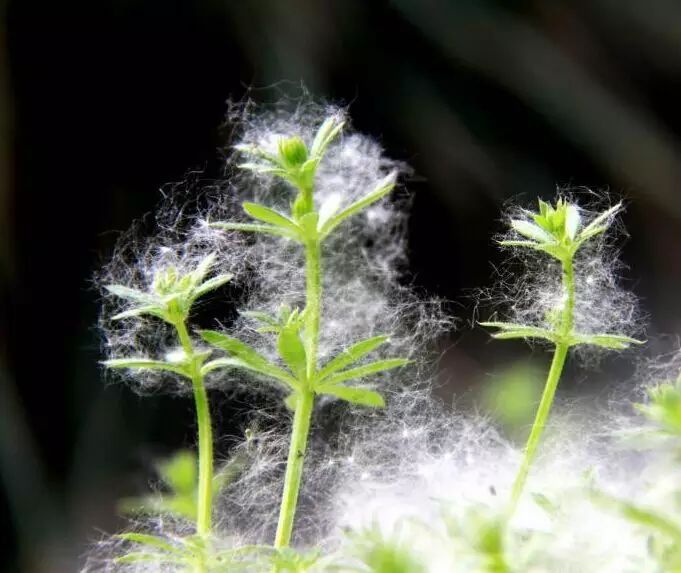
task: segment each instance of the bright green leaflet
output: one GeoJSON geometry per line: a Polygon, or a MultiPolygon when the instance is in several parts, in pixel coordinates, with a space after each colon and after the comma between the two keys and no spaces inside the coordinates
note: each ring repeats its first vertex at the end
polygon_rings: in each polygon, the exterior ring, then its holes
{"type": "Polygon", "coordinates": [[[524,456],[512,487],[510,507],[515,508],[522,494],[542,437],[569,350],[573,345],[588,344],[611,349],[623,349],[642,342],[625,336],[606,334],[585,335],[574,331],[575,289],[574,259],[579,248],[588,240],[606,231],[613,218],[621,208],[621,203],[596,216],[588,225],[583,226],[578,206],[560,198],[554,206],[540,200],[538,213],[527,212],[528,220],[511,220],[511,227],[523,239],[500,242],[503,246],[527,248],[543,252],[555,258],[561,263],[562,275],[563,303],[555,316],[550,321],[550,327],[545,329],[525,325],[502,322],[486,322],[481,325],[498,329],[493,336],[498,339],[537,338],[546,340],[554,345],[553,357],[541,399],[524,451],[524,456]]]}
{"type": "Polygon", "coordinates": [[[297,193],[291,205],[291,214],[283,214],[263,205],[244,203],[243,209],[256,223],[215,222],[214,226],[225,230],[266,233],[295,241],[303,247],[305,255],[306,300],[303,311],[283,305],[278,317],[272,317],[260,312],[247,313],[248,317],[261,323],[259,332],[276,334],[278,353],[286,369],[271,363],[253,349],[219,332],[205,331],[201,333],[206,341],[228,353],[232,360],[231,365],[247,369],[277,383],[289,393],[285,403],[294,411],[292,429],[278,523],[274,544],[275,549],[283,549],[290,545],[316,394],[327,394],[362,406],[379,407],[384,405],[383,399],[377,392],[361,387],[340,386],[341,381],[354,380],[408,364],[406,359],[382,360],[351,368],[368,353],[387,341],[387,337],[375,337],[355,344],[320,368],[318,354],[320,331],[322,324],[322,245],[325,238],[344,221],[387,195],[395,186],[395,173],[390,174],[364,196],[339,212],[336,205],[323,205],[317,212],[314,205],[314,185],[316,170],[328,146],[342,130],[343,123],[338,117],[331,117],[322,123],[309,149],[299,137],[281,138],[276,155],[255,146],[237,146],[238,150],[249,157],[251,161],[241,164],[242,168],[279,177],[290,183],[297,193]]]}

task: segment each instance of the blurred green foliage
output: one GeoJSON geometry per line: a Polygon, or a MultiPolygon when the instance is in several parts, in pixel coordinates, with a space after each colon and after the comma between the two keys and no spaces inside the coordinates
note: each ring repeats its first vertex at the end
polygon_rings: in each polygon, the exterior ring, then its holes
{"type": "Polygon", "coordinates": [[[479,388],[481,405],[484,411],[494,420],[501,425],[507,434],[513,439],[522,440],[526,438],[540,398],[544,381],[545,373],[538,365],[528,361],[519,361],[499,370],[491,375],[479,388]]]}

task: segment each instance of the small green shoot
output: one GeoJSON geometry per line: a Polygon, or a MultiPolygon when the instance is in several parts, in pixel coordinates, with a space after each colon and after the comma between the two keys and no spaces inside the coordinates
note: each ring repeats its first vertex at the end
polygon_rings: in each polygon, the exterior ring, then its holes
{"type": "MultiPolygon", "coordinates": [[[[158,493],[136,498],[128,498],[121,500],[119,505],[122,511],[126,513],[149,515],[170,515],[186,519],[195,522],[198,514],[199,485],[197,467],[197,458],[193,451],[181,450],[169,459],[157,464],[157,472],[167,493],[158,493]]],[[[215,496],[228,485],[234,481],[243,470],[247,462],[247,456],[239,452],[214,474],[212,482],[212,491],[215,496]]]]}
{"type": "MultiPolygon", "coordinates": [[[[192,385],[197,416],[199,449],[198,472],[198,482],[195,502],[193,502],[193,488],[189,486],[192,476],[187,465],[188,459],[182,456],[165,468],[164,480],[175,490],[168,503],[175,506],[175,511],[187,517],[194,516],[198,539],[205,539],[204,543],[191,547],[204,547],[211,532],[211,518],[214,481],[214,470],[211,416],[204,382],[205,374],[214,368],[208,360],[210,353],[195,348],[187,329],[187,322],[193,303],[201,296],[220,287],[231,279],[229,273],[206,279],[215,262],[215,255],[211,254],[203,259],[192,272],[180,274],[175,267],[168,267],[157,272],[148,293],[119,285],[111,285],[107,287],[110,292],[133,303],[133,307],[115,316],[117,320],[145,315],[155,316],[172,325],[175,329],[182,351],[163,360],[143,358],[123,358],[104,361],[106,367],[139,370],[150,369],[168,371],[188,379],[192,385]]],[[[190,549],[184,548],[169,552],[168,559],[178,559],[190,549]]],[[[196,573],[206,571],[204,561],[198,561],[196,573]]],[[[148,554],[142,553],[137,557],[143,560],[148,559],[148,554]]],[[[125,556],[130,561],[132,553],[125,556]]],[[[138,544],[143,538],[136,538],[138,544]]]]}
{"type": "Polygon", "coordinates": [[[458,548],[456,560],[470,563],[470,570],[482,573],[511,573],[512,569],[507,558],[506,540],[507,534],[507,522],[505,516],[493,512],[488,508],[482,505],[471,505],[459,518],[451,517],[446,518],[448,536],[458,548]]]}
{"type": "Polygon", "coordinates": [[[645,404],[636,404],[635,406],[653,425],[652,433],[667,443],[671,443],[681,456],[681,375],[673,382],[669,382],[650,388],[648,392],[649,402],[645,404]]]}
{"type": "Polygon", "coordinates": [[[530,249],[543,252],[559,261],[562,269],[562,284],[563,294],[560,305],[548,320],[549,326],[545,328],[505,322],[482,322],[482,326],[497,329],[492,336],[497,339],[539,339],[547,341],[555,347],[552,363],[531,431],[526,444],[524,457],[512,488],[512,507],[516,505],[521,495],[542,436],[569,349],[578,345],[590,345],[608,349],[620,350],[642,342],[626,336],[608,333],[586,334],[575,331],[575,280],[574,261],[576,253],[588,240],[605,232],[622,206],[618,204],[598,215],[584,227],[578,206],[560,197],[554,206],[539,199],[539,212],[525,211],[527,218],[511,220],[510,226],[522,239],[499,241],[502,246],[530,249]]]}
{"type": "Polygon", "coordinates": [[[353,552],[363,566],[361,570],[370,573],[426,573],[425,567],[420,563],[418,558],[412,553],[409,544],[405,543],[398,534],[392,537],[383,533],[378,525],[352,533],[350,538],[353,543],[353,552]]]}

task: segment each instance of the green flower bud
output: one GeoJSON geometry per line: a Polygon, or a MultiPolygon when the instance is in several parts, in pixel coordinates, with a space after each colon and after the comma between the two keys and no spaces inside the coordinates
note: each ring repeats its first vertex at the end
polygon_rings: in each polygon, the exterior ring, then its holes
{"type": "Polygon", "coordinates": [[[162,296],[170,294],[176,290],[176,285],[178,278],[178,274],[176,269],[174,266],[170,266],[165,269],[156,272],[154,278],[152,286],[153,290],[160,296],[162,296]]]}
{"type": "Polygon", "coordinates": [[[308,152],[307,147],[300,137],[296,136],[280,140],[278,145],[279,151],[279,156],[283,164],[290,169],[300,168],[308,159],[308,152]]]}

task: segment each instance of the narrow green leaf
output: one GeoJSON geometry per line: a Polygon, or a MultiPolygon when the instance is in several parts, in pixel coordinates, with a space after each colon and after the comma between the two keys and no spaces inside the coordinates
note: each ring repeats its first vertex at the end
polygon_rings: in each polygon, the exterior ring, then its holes
{"type": "Polygon", "coordinates": [[[609,495],[603,492],[591,492],[592,499],[598,504],[609,508],[618,512],[627,519],[644,527],[658,531],[681,543],[681,526],[651,509],[648,509],[635,504],[609,495]]]}
{"type": "Polygon", "coordinates": [[[586,225],[579,235],[580,241],[583,241],[606,230],[610,223],[611,218],[615,216],[623,207],[621,202],[595,217],[588,225],[586,225]]]}
{"type": "Polygon", "coordinates": [[[211,253],[202,259],[194,270],[191,274],[192,282],[195,286],[196,285],[200,284],[206,276],[215,262],[216,258],[216,253],[211,253]]]}
{"type": "Polygon", "coordinates": [[[503,340],[537,338],[547,340],[551,342],[555,342],[555,336],[549,331],[542,329],[527,329],[520,331],[512,331],[510,330],[492,334],[491,336],[496,339],[503,340]]]}
{"type": "Polygon", "coordinates": [[[410,363],[408,359],[397,358],[382,360],[366,364],[358,367],[332,374],[319,382],[323,382],[324,387],[353,379],[363,378],[380,372],[404,366],[410,363]]]}
{"type": "Polygon", "coordinates": [[[502,241],[498,241],[499,245],[507,247],[524,247],[536,249],[541,245],[533,241],[511,240],[504,240],[502,241]]]}
{"type": "Polygon", "coordinates": [[[133,308],[119,313],[111,317],[112,320],[121,320],[126,318],[135,317],[143,315],[150,315],[158,317],[165,320],[166,319],[164,310],[156,304],[133,308]]]}
{"type": "Polygon", "coordinates": [[[148,293],[121,285],[107,285],[105,288],[111,293],[119,297],[144,305],[150,305],[156,303],[156,298],[152,295],[148,293]]]}
{"type": "Polygon", "coordinates": [[[319,209],[319,213],[318,228],[323,228],[327,221],[338,212],[341,204],[341,195],[334,193],[325,200],[321,205],[319,209]]]}
{"type": "Polygon", "coordinates": [[[385,335],[377,336],[355,343],[336,356],[326,364],[318,373],[318,379],[321,380],[329,375],[350,365],[356,362],[369,353],[389,340],[389,337],[385,335]]]}
{"type": "Polygon", "coordinates": [[[541,328],[519,324],[503,322],[481,322],[480,325],[489,328],[496,328],[501,331],[491,335],[493,338],[503,340],[508,339],[525,338],[540,338],[555,342],[557,338],[557,334],[549,330],[541,328]]]}
{"type": "Polygon", "coordinates": [[[358,387],[351,387],[340,385],[325,385],[320,387],[315,391],[319,394],[331,395],[337,397],[354,404],[371,407],[384,407],[385,403],[383,398],[378,392],[364,388],[358,387]]]}
{"type": "Polygon", "coordinates": [[[279,236],[295,240],[299,240],[299,235],[293,233],[287,229],[279,227],[268,225],[241,223],[219,222],[209,223],[209,226],[229,231],[233,231],[254,232],[279,236]]]}
{"type": "Polygon", "coordinates": [[[116,536],[120,539],[131,542],[156,548],[157,549],[178,555],[185,555],[185,552],[169,543],[163,538],[151,535],[131,532],[129,533],[123,533],[116,536]]]}
{"type": "Polygon", "coordinates": [[[114,558],[114,562],[117,564],[151,563],[160,563],[187,564],[187,558],[177,558],[167,555],[151,553],[137,552],[132,552],[123,556],[114,558]]]}
{"type": "Polygon", "coordinates": [[[210,344],[218,348],[227,352],[245,362],[251,363],[255,365],[262,363],[263,367],[270,365],[268,361],[254,349],[245,343],[235,338],[219,332],[210,330],[201,330],[199,332],[203,339],[210,344]]]}
{"type": "Polygon", "coordinates": [[[526,328],[528,326],[521,324],[502,321],[487,321],[483,322],[479,322],[478,324],[484,327],[504,329],[511,330],[526,328]]]}
{"type": "Polygon", "coordinates": [[[625,349],[632,345],[639,345],[644,344],[644,342],[627,336],[604,334],[584,335],[577,334],[573,336],[574,344],[586,344],[598,346],[605,348],[619,350],[625,349]]]}
{"type": "Polygon", "coordinates": [[[233,278],[233,274],[227,273],[212,278],[206,281],[201,284],[193,291],[192,296],[192,300],[195,300],[200,297],[209,292],[217,289],[228,282],[233,278]]]}
{"type": "Polygon", "coordinates": [[[393,172],[379,182],[372,192],[368,194],[326,221],[319,229],[319,235],[321,239],[325,238],[333,230],[346,219],[379,200],[391,192],[396,183],[397,172],[393,172]]]}
{"type": "Polygon", "coordinates": [[[326,119],[319,128],[316,134],[313,142],[310,148],[310,156],[314,158],[320,158],[323,154],[328,146],[344,127],[345,122],[341,121],[335,115],[326,119]]]}
{"type": "Polygon", "coordinates": [[[513,230],[523,236],[541,243],[546,243],[555,242],[555,239],[546,231],[537,225],[524,220],[511,220],[510,224],[513,230]]]}
{"type": "Polygon", "coordinates": [[[142,370],[160,370],[172,372],[183,376],[188,377],[188,373],[185,366],[180,364],[142,358],[124,358],[120,359],[114,359],[103,361],[102,364],[108,368],[142,370]]]}
{"type": "Polygon", "coordinates": [[[256,332],[263,334],[277,334],[281,331],[279,326],[263,326],[255,329],[256,332]]]}
{"type": "Polygon", "coordinates": [[[227,352],[239,360],[228,363],[232,366],[246,368],[281,381],[285,383],[293,388],[297,388],[298,384],[297,380],[277,366],[271,363],[264,357],[251,347],[237,339],[216,331],[206,330],[198,331],[203,339],[210,344],[218,348],[227,352]]]}
{"type": "Polygon", "coordinates": [[[577,232],[581,223],[581,218],[578,207],[571,204],[566,207],[566,211],[565,230],[568,236],[571,240],[575,239],[577,232]]]}
{"type": "Polygon", "coordinates": [[[241,311],[240,314],[248,318],[255,320],[272,327],[279,327],[279,322],[277,318],[265,312],[257,311],[241,311]]]}
{"type": "Polygon", "coordinates": [[[300,234],[301,229],[297,223],[285,216],[266,206],[255,203],[245,202],[243,206],[244,211],[252,217],[261,221],[286,230],[293,234],[300,234]]]}
{"type": "Polygon", "coordinates": [[[513,240],[504,240],[498,242],[499,245],[505,247],[517,247],[528,248],[544,252],[559,260],[564,260],[569,253],[563,245],[554,242],[550,243],[538,243],[533,241],[513,240]]]}
{"type": "Polygon", "coordinates": [[[299,380],[305,379],[306,365],[306,351],[297,328],[288,326],[281,329],[277,341],[277,346],[279,354],[284,362],[299,380]]]}
{"type": "Polygon", "coordinates": [[[204,376],[216,370],[227,368],[247,368],[246,364],[241,360],[231,357],[224,357],[212,360],[204,364],[201,369],[201,374],[204,376]]]}
{"type": "Polygon", "coordinates": [[[238,144],[233,146],[234,149],[246,155],[250,155],[261,158],[273,163],[277,163],[279,159],[276,155],[269,152],[264,148],[254,144],[238,144]]]}
{"type": "Polygon", "coordinates": [[[586,230],[579,234],[578,242],[579,246],[589,239],[593,237],[606,231],[608,227],[604,226],[595,227],[587,231],[586,230]]]}
{"type": "Polygon", "coordinates": [[[254,172],[254,173],[275,175],[282,176],[286,174],[285,170],[278,166],[262,164],[254,162],[245,162],[237,165],[238,168],[254,172]]]}

